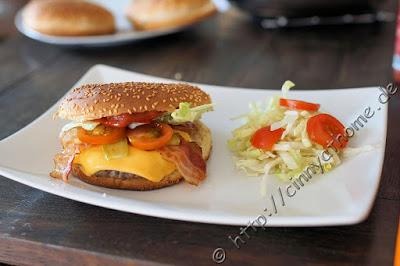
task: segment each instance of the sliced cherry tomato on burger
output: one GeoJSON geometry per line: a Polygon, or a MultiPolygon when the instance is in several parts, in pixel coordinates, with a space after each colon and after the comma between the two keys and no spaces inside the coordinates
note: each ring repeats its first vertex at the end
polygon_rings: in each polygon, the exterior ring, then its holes
{"type": "Polygon", "coordinates": [[[88,131],[82,128],[79,128],[78,133],[78,139],[83,142],[91,144],[99,145],[106,144],[110,144],[118,142],[121,139],[126,136],[126,132],[125,128],[108,127],[103,125],[99,125],[92,131],[88,131]]]}
{"type": "Polygon", "coordinates": [[[132,122],[141,123],[149,123],[156,118],[160,116],[163,112],[155,111],[145,111],[147,112],[135,113],[131,114],[132,120],[132,122]]]}
{"type": "Polygon", "coordinates": [[[115,127],[127,127],[132,121],[131,115],[127,113],[123,114],[115,116],[105,117],[98,120],[96,120],[105,125],[115,127]]]}
{"type": "Polygon", "coordinates": [[[127,136],[132,146],[142,150],[153,150],[158,149],[164,146],[169,142],[173,135],[173,130],[168,124],[162,123],[154,123],[142,125],[137,127],[132,130],[128,130],[127,136]]]}
{"type": "Polygon", "coordinates": [[[111,116],[102,118],[96,121],[102,122],[101,123],[108,126],[119,127],[127,127],[129,124],[134,123],[149,123],[154,119],[161,115],[162,113],[163,112],[153,111],[149,111],[145,112],[130,114],[127,113],[115,116],[111,116]]]}
{"type": "Polygon", "coordinates": [[[281,98],[279,102],[281,106],[283,106],[289,109],[296,110],[314,111],[318,111],[320,107],[320,104],[311,103],[303,101],[298,100],[294,100],[281,98]]]}
{"type": "Polygon", "coordinates": [[[251,138],[251,143],[254,147],[266,150],[272,150],[273,146],[279,141],[284,131],[283,127],[272,131],[271,130],[270,126],[269,126],[258,129],[251,138]]]}
{"type": "Polygon", "coordinates": [[[310,140],[323,146],[324,148],[333,147],[339,150],[345,148],[349,139],[345,135],[345,126],[338,120],[334,117],[328,114],[319,114],[310,118],[307,122],[307,132],[310,140]]]}

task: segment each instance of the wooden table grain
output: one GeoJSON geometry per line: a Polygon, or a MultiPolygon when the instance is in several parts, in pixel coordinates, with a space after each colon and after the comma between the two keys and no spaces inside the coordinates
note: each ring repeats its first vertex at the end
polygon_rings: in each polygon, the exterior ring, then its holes
{"type": "MultiPolygon", "coordinates": [[[[216,17],[181,33],[113,48],[81,49],[68,49],[42,44],[26,38],[16,32],[12,22],[13,14],[26,1],[18,0],[0,0],[0,139],[5,138],[28,124],[51,106],[94,64],[103,63],[147,74],[170,78],[181,76],[183,80],[220,85],[277,89],[286,78],[295,81],[300,89],[326,89],[382,85],[392,82],[392,59],[395,29],[395,22],[380,25],[342,26],[272,31],[264,31],[254,26],[247,17],[234,10],[216,17]]],[[[249,240],[237,250],[227,237],[239,233],[239,227],[182,222],[135,215],[92,206],[58,197],[17,183],[0,176],[0,261],[11,264],[34,265],[46,264],[51,265],[157,265],[161,264],[194,265],[214,265],[210,255],[216,247],[223,247],[226,251],[225,265],[392,265],[400,206],[400,97],[398,93],[390,102],[386,152],[381,184],[371,213],[366,221],[354,226],[302,228],[271,228],[251,234],[249,240]]],[[[384,9],[396,12],[396,0],[382,1],[384,9]]]]}

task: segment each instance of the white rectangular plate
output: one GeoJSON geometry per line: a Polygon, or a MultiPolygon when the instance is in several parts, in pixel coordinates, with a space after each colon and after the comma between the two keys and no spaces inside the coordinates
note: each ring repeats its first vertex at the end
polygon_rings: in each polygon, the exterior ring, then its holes
{"type": "MultiPolygon", "coordinates": [[[[361,221],[366,218],[372,206],[379,184],[384,155],[387,121],[387,106],[379,103],[378,98],[381,92],[378,88],[366,88],[331,90],[291,91],[290,98],[297,98],[322,104],[322,110],[333,114],[348,125],[368,107],[375,111],[374,115],[355,135],[350,141],[350,146],[356,147],[369,144],[378,145],[374,151],[361,154],[344,161],[342,165],[327,174],[315,176],[291,197],[287,195],[286,188],[288,184],[282,183],[272,176],[268,179],[268,198],[262,198],[260,194],[260,178],[246,176],[235,169],[232,156],[225,144],[233,129],[240,123],[229,119],[247,112],[249,102],[267,98],[280,92],[278,91],[234,88],[197,84],[210,95],[215,103],[215,111],[204,116],[203,121],[212,129],[213,141],[213,150],[208,165],[208,178],[198,187],[183,183],[159,190],[144,192],[114,190],[88,185],[71,176],[69,184],[47,176],[53,165],[53,157],[60,149],[58,135],[65,121],[52,120],[52,115],[56,109],[56,105],[25,128],[0,142],[0,174],[21,183],[59,196],[94,205],[139,214],[186,221],[235,225],[246,225],[261,215],[268,218],[266,226],[315,226],[353,224],[361,221]],[[275,200],[277,211],[272,206],[272,194],[275,200]],[[279,187],[285,202],[283,207],[279,187]]],[[[134,81],[169,82],[173,81],[144,75],[98,64],[90,69],[74,87],[87,83],[100,83],[134,81]]]]}

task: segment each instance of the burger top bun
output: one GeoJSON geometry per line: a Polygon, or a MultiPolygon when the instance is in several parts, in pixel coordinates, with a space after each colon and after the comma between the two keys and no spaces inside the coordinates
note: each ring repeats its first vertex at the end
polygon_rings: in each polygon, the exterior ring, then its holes
{"type": "Polygon", "coordinates": [[[95,84],[88,84],[74,89],[66,95],[60,104],[56,116],[66,120],[83,121],[98,119],[103,117],[120,115],[126,113],[130,114],[149,111],[172,112],[178,108],[180,102],[189,102],[193,107],[211,103],[210,96],[197,87],[182,83],[176,84],[151,83],[135,82],[127,82],[125,83],[95,84]]]}

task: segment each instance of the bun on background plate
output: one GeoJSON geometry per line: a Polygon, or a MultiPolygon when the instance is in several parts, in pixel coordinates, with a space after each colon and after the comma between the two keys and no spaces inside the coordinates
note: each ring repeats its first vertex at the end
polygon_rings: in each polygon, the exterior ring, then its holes
{"type": "Polygon", "coordinates": [[[153,30],[178,27],[189,25],[202,20],[216,13],[217,9],[211,0],[138,0],[134,0],[128,8],[126,12],[128,18],[134,26],[136,30],[153,30]]]}
{"type": "Polygon", "coordinates": [[[23,14],[23,21],[26,26],[38,32],[49,35],[60,36],[75,36],[98,35],[105,35],[114,33],[116,29],[114,17],[112,13],[103,7],[93,3],[81,0],[35,0],[30,2],[24,7],[23,14]]]}

